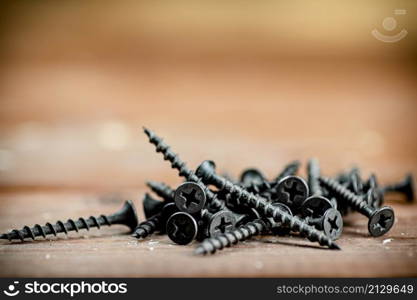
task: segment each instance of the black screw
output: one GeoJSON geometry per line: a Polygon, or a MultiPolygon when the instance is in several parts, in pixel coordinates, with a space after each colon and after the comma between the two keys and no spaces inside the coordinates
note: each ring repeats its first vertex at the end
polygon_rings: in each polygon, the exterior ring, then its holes
{"type": "Polygon", "coordinates": [[[145,238],[152,234],[156,231],[164,232],[166,228],[165,224],[168,218],[173,214],[178,211],[178,210],[175,204],[171,202],[164,205],[161,211],[154,215],[138,225],[135,230],[132,236],[136,238],[145,238]]]}
{"type": "Polygon", "coordinates": [[[262,219],[257,219],[226,233],[204,240],[195,250],[195,254],[199,255],[206,254],[214,254],[217,250],[221,250],[225,247],[230,247],[240,241],[246,240],[254,236],[268,231],[268,225],[262,219]]]}
{"type": "MultiPolygon", "coordinates": [[[[227,230],[233,229],[237,221],[235,215],[231,212],[227,210],[221,210],[213,214],[208,209],[200,208],[204,205],[206,198],[205,192],[201,184],[190,182],[186,182],[178,186],[175,190],[165,184],[163,186],[166,201],[174,201],[178,209],[186,213],[194,215],[198,220],[201,219],[202,223],[200,227],[204,227],[204,233],[201,235],[208,236],[214,236],[227,230]],[[183,205],[186,203],[197,203],[194,207],[190,205],[183,205]],[[183,198],[185,194],[186,199],[183,198]]],[[[190,224],[194,222],[189,221],[190,224]]]]}
{"type": "MultiPolygon", "coordinates": [[[[366,181],[362,181],[361,177],[357,175],[355,180],[355,175],[351,178],[350,183],[350,190],[355,194],[362,197],[363,201],[364,201],[370,206],[376,208],[380,207],[384,201],[384,194],[381,187],[379,186],[376,175],[373,172],[366,181]],[[356,184],[358,188],[355,187],[356,184]]],[[[347,187],[349,190],[349,184],[347,187]]]]}
{"type": "MultiPolygon", "coordinates": [[[[268,224],[272,233],[276,235],[283,236],[290,234],[291,228],[286,224],[280,221],[275,221],[274,218],[269,217],[268,219],[267,217],[268,224]]],[[[278,207],[284,212],[288,214],[293,218],[293,214],[290,208],[286,205],[282,203],[276,202],[271,204],[273,205],[271,206],[278,207]]]]}
{"type": "Polygon", "coordinates": [[[336,210],[338,206],[337,201],[334,197],[331,201],[323,195],[325,194],[320,184],[319,178],[320,176],[320,168],[319,161],[315,158],[313,158],[308,161],[307,168],[307,174],[310,196],[303,204],[304,210],[307,209],[315,208],[316,217],[322,216],[326,210],[333,206],[336,210]],[[319,213],[317,209],[318,206],[321,206],[322,208],[319,213]],[[332,205],[329,207],[328,205],[332,205]]]}
{"type": "Polygon", "coordinates": [[[270,203],[266,199],[248,192],[239,186],[229,181],[215,173],[215,164],[211,161],[206,161],[201,164],[197,170],[197,174],[205,183],[214,185],[219,189],[224,189],[228,191],[233,195],[236,195],[236,200],[243,204],[256,209],[262,216],[271,217],[275,220],[289,226],[292,231],[304,234],[311,242],[319,242],[320,245],[324,245],[334,249],[340,249],[337,245],[322,232],[309,225],[304,221],[297,217],[294,217],[285,212],[280,207],[275,207],[270,203]]]}
{"type": "Polygon", "coordinates": [[[240,178],[240,182],[245,189],[251,192],[258,194],[270,189],[270,185],[269,182],[267,182],[265,177],[259,169],[254,168],[250,168],[248,169],[247,169],[241,174],[240,178]]]}
{"type": "Polygon", "coordinates": [[[265,177],[259,169],[253,168],[249,168],[245,170],[244,170],[240,176],[240,181],[243,185],[244,187],[248,187],[252,185],[256,185],[257,186],[261,185],[265,181],[265,177]]]}
{"type": "MultiPolygon", "coordinates": [[[[355,194],[361,197],[364,201],[373,200],[369,197],[370,193],[369,190],[365,190],[364,183],[363,183],[360,175],[360,171],[358,167],[353,167],[347,172],[341,173],[335,177],[335,180],[349,190],[355,194]]],[[[352,212],[352,208],[344,201],[341,200],[336,197],[326,189],[327,193],[325,194],[328,196],[332,195],[332,201],[334,208],[337,208],[344,216],[352,212]]]]}
{"type": "Polygon", "coordinates": [[[310,193],[310,195],[314,195],[321,196],[323,195],[322,189],[321,189],[319,180],[320,174],[320,168],[318,160],[314,158],[313,158],[308,161],[307,166],[307,180],[310,193]]]}
{"type": "Polygon", "coordinates": [[[160,182],[148,181],[147,184],[150,189],[157,195],[163,199],[166,203],[174,201],[174,196],[175,190],[171,189],[169,186],[164,183],[160,182]]]}
{"type": "MultiPolygon", "coordinates": [[[[149,140],[155,147],[157,152],[161,152],[166,160],[170,162],[172,168],[178,170],[179,175],[185,177],[187,181],[196,183],[200,185],[203,190],[205,194],[209,209],[214,212],[224,211],[228,212],[230,217],[238,218],[239,216],[237,213],[233,214],[226,206],[224,202],[218,199],[216,194],[209,189],[194,172],[187,167],[185,162],[182,161],[178,155],[171,151],[169,146],[159,137],[153,132],[146,128],[144,128],[144,133],[148,136],[149,140]]],[[[236,220],[232,223],[236,224],[236,220]]],[[[207,227],[210,228],[210,225],[207,227]]]]}
{"type": "Polygon", "coordinates": [[[261,196],[265,198],[270,201],[276,200],[278,198],[277,191],[278,185],[285,177],[296,175],[300,166],[300,162],[298,161],[292,161],[284,167],[282,171],[277,176],[274,180],[269,183],[270,188],[262,193],[261,196]]]}
{"type": "Polygon", "coordinates": [[[30,238],[34,240],[36,236],[41,236],[45,239],[47,235],[53,234],[55,236],[59,233],[64,233],[66,234],[70,231],[74,231],[78,232],[80,229],[84,229],[88,230],[92,227],[97,227],[99,230],[102,225],[106,225],[110,226],[116,224],[128,226],[132,232],[138,224],[138,220],[135,208],[131,201],[126,201],[122,209],[115,213],[107,216],[103,215],[96,217],[92,216],[86,219],[81,217],[76,221],[70,218],[67,222],[57,221],[56,224],[47,223],[43,226],[37,224],[32,227],[25,226],[20,230],[15,229],[8,233],[2,234],[0,235],[0,239],[8,239],[9,241],[19,239],[22,241],[26,238],[30,238]]]}
{"type": "Polygon", "coordinates": [[[174,191],[170,187],[163,183],[153,182],[147,182],[147,185],[159,196],[164,200],[160,201],[154,199],[146,192],[143,202],[144,213],[147,220],[139,224],[132,236],[139,238],[143,238],[153,233],[157,230],[161,232],[165,232],[165,225],[167,217],[163,218],[164,212],[168,210],[166,209],[172,207],[177,210],[175,205],[173,202],[173,197],[174,191]]]}
{"type": "Polygon", "coordinates": [[[156,200],[152,196],[147,193],[145,193],[144,197],[142,202],[145,216],[148,219],[152,216],[156,214],[161,211],[162,207],[164,206],[164,202],[156,200]]]}
{"type": "Polygon", "coordinates": [[[235,214],[236,223],[236,227],[243,225],[247,223],[256,219],[260,218],[260,216],[257,210],[253,208],[251,208],[247,206],[244,206],[239,208],[239,214],[235,214]]]}
{"type": "Polygon", "coordinates": [[[227,178],[228,178],[228,180],[232,181],[237,183],[237,181],[231,174],[227,172],[223,172],[222,175],[227,178]]]}
{"type": "Polygon", "coordinates": [[[285,166],[284,167],[280,174],[277,175],[277,176],[270,184],[272,187],[276,185],[284,178],[288,176],[296,175],[300,166],[300,161],[296,160],[289,163],[285,166]]]}
{"type": "MultiPolygon", "coordinates": [[[[230,247],[236,244],[240,241],[243,241],[255,236],[266,233],[271,232],[275,234],[282,235],[289,232],[284,232],[286,228],[281,222],[275,222],[273,218],[268,218],[264,219],[258,218],[243,225],[239,226],[235,229],[204,240],[195,250],[195,254],[214,254],[217,250],[221,250],[225,247],[230,247]]],[[[277,207],[281,207],[283,210],[292,215],[290,209],[286,205],[279,203],[273,203],[272,205],[277,207]]]]}
{"type": "Polygon", "coordinates": [[[161,216],[159,213],[149,218],[143,222],[139,224],[132,235],[134,237],[139,239],[140,238],[145,238],[155,232],[159,226],[161,222],[160,220],[161,216]]]}
{"type": "Polygon", "coordinates": [[[200,184],[190,182],[186,182],[177,187],[174,194],[174,200],[178,208],[182,211],[191,214],[199,213],[202,220],[206,228],[206,235],[210,237],[234,228],[236,221],[234,214],[230,211],[226,210],[221,210],[213,214],[207,209],[203,208],[206,198],[204,190],[200,184]]]}
{"type": "Polygon", "coordinates": [[[396,192],[401,193],[405,195],[408,202],[412,202],[413,201],[415,197],[414,186],[414,182],[412,174],[407,174],[403,180],[397,183],[385,186],[382,190],[384,193],[391,192],[396,192]]]}
{"type": "Polygon", "coordinates": [[[353,167],[349,170],[346,172],[342,172],[338,174],[334,177],[334,179],[343,185],[347,186],[349,185],[352,178],[352,174],[360,174],[360,172],[359,168],[355,166],[356,167],[353,167]]]}
{"type": "Polygon", "coordinates": [[[345,201],[350,207],[369,218],[368,225],[368,230],[371,235],[375,237],[381,236],[386,233],[390,230],[394,223],[395,218],[393,209],[387,206],[377,209],[374,208],[368,205],[366,201],[363,201],[362,197],[356,195],[343,186],[333,179],[324,177],[320,177],[320,181],[323,185],[345,201]]]}
{"type": "Polygon", "coordinates": [[[313,218],[317,218],[322,216],[328,209],[333,208],[333,206],[331,202],[326,198],[321,196],[313,196],[306,199],[301,206],[301,207],[300,211],[303,218],[307,218],[308,217],[313,218]]]}
{"type": "Polygon", "coordinates": [[[377,208],[381,207],[384,201],[384,195],[383,191],[379,185],[375,174],[371,174],[367,181],[363,182],[362,185],[362,193],[361,195],[368,205],[372,207],[377,208]]]}
{"type": "Polygon", "coordinates": [[[298,211],[298,210],[305,199],[308,197],[309,193],[308,185],[303,178],[296,176],[287,176],[281,180],[278,184],[276,188],[276,199],[271,200],[276,201],[283,203],[287,205],[294,211],[298,211]]]}
{"type": "Polygon", "coordinates": [[[193,241],[196,237],[198,232],[198,226],[196,221],[190,214],[183,212],[177,212],[172,215],[167,221],[166,230],[168,235],[171,240],[180,245],[184,245],[188,244],[193,241]]]}
{"type": "Polygon", "coordinates": [[[206,208],[202,213],[203,220],[208,220],[204,223],[207,223],[207,231],[206,233],[208,237],[213,237],[231,230],[235,228],[236,220],[235,216],[231,212],[222,210],[213,214],[209,212],[206,208]]]}
{"type": "Polygon", "coordinates": [[[201,211],[204,208],[206,200],[206,195],[203,188],[198,184],[194,182],[186,182],[177,187],[174,194],[174,199],[175,203],[180,211],[186,212],[190,214],[194,214],[201,211]]]}
{"type": "MultiPolygon", "coordinates": [[[[360,173],[360,169],[357,167],[353,167],[347,172],[337,175],[335,180],[341,184],[353,193],[362,197],[364,201],[373,200],[369,196],[369,189],[366,189],[365,185],[362,180],[360,173]]],[[[339,211],[345,215],[346,215],[352,211],[351,207],[350,207],[343,201],[336,201],[337,205],[339,211]]],[[[369,205],[373,205],[372,203],[368,203],[369,205]]]]}
{"type": "Polygon", "coordinates": [[[165,160],[169,161],[172,168],[178,170],[179,175],[183,177],[188,181],[197,183],[201,184],[206,196],[207,201],[210,207],[213,211],[228,210],[228,209],[225,205],[225,203],[217,198],[216,194],[211,191],[204,185],[199,177],[191,170],[187,167],[185,162],[181,160],[179,156],[172,151],[168,145],[164,142],[162,138],[158,137],[155,133],[148,129],[144,127],[144,133],[148,136],[149,140],[155,147],[157,152],[161,152],[165,160]]]}
{"type": "Polygon", "coordinates": [[[347,188],[351,190],[354,194],[359,195],[363,193],[363,182],[361,177],[359,168],[355,167],[351,169],[351,170],[349,173],[349,177],[348,184],[347,188]]]}
{"type": "Polygon", "coordinates": [[[327,236],[333,240],[337,239],[341,236],[343,229],[343,220],[342,216],[339,211],[331,207],[331,208],[327,209],[321,217],[317,218],[313,218],[309,217],[305,218],[308,224],[315,226],[318,229],[323,231],[327,236]]]}
{"type": "Polygon", "coordinates": [[[238,227],[256,219],[258,219],[260,216],[256,209],[246,206],[238,205],[231,195],[226,191],[225,190],[221,190],[216,192],[219,198],[222,198],[218,195],[221,195],[225,200],[227,207],[234,213],[236,221],[236,227],[238,227]]]}
{"type": "Polygon", "coordinates": [[[368,191],[370,189],[374,189],[379,188],[379,186],[377,178],[375,174],[373,172],[365,182],[364,181],[362,185],[363,187],[363,191],[368,191]]]}

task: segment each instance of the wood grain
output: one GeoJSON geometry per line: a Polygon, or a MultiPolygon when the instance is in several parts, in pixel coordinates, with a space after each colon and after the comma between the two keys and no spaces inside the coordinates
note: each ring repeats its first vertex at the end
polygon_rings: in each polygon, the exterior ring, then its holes
{"type": "MultiPolygon", "coordinates": [[[[152,1],[128,1],[113,3],[75,1],[3,5],[1,10],[0,47],[0,231],[38,223],[111,212],[118,209],[124,199],[133,199],[140,211],[146,180],[166,181],[174,187],[182,181],[147,141],[141,130],[143,124],[161,135],[193,169],[204,159],[214,159],[220,171],[237,176],[246,167],[257,166],[271,178],[290,160],[317,157],[326,176],[356,165],[361,167],[364,179],[375,171],[381,184],[397,181],[407,172],[417,173],[417,80],[415,64],[415,35],[411,34],[416,22],[411,13],[398,18],[398,29],[405,27],[410,34],[400,43],[387,44],[374,39],[369,32],[374,28],[382,29],[381,21],[393,11],[387,3],[376,10],[373,0],[342,4],[324,0],[313,5],[307,1],[242,1],[237,9],[232,2],[177,1],[162,5],[152,1]]],[[[297,237],[260,237],[211,257],[196,257],[191,254],[194,245],[183,247],[172,244],[164,235],[141,241],[131,238],[124,229],[116,226],[83,234],[25,243],[0,242],[0,276],[272,276],[417,276],[417,207],[391,197],[398,221],[388,235],[378,238],[367,237],[366,219],[359,215],[349,216],[340,244],[342,251],[328,251],[297,237]]],[[[416,1],[405,1],[403,8],[412,12],[416,1]]]]}

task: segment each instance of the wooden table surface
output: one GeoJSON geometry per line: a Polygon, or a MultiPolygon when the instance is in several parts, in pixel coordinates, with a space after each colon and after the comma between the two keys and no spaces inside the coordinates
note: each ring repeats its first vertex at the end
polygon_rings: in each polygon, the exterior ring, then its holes
{"type": "MultiPolygon", "coordinates": [[[[318,157],[324,174],[332,175],[355,164],[362,168],[364,178],[374,170],[383,184],[399,180],[407,171],[417,175],[416,143],[415,92],[408,74],[395,81],[397,97],[392,97],[392,85],[388,85],[389,78],[372,68],[344,65],[344,72],[352,75],[350,84],[363,92],[335,89],[334,85],[341,87],[343,78],[331,78],[332,70],[322,70],[320,79],[313,76],[316,66],[310,66],[311,70],[295,71],[294,77],[309,83],[308,90],[322,83],[323,92],[310,94],[296,90],[293,84],[276,86],[271,78],[286,80],[283,71],[261,71],[264,89],[246,87],[244,79],[228,75],[228,86],[223,86],[221,77],[231,70],[217,70],[218,76],[209,76],[204,84],[198,79],[199,85],[182,101],[180,91],[171,95],[172,102],[163,100],[164,94],[154,94],[156,101],[133,101],[134,93],[117,104],[109,99],[105,106],[96,94],[89,102],[78,102],[79,109],[66,102],[57,107],[53,98],[40,100],[45,87],[32,95],[38,102],[18,102],[27,98],[17,86],[22,85],[34,89],[32,85],[41,85],[44,77],[51,81],[57,80],[46,69],[36,70],[37,76],[25,77],[27,70],[11,70],[3,93],[1,154],[0,231],[56,220],[112,212],[120,207],[124,198],[134,200],[142,220],[141,204],[146,180],[164,181],[175,187],[182,181],[149,143],[141,131],[141,125],[147,125],[158,133],[194,168],[204,159],[215,159],[221,172],[227,171],[236,177],[244,167],[259,166],[270,178],[278,173],[284,164],[293,159],[305,161],[312,156],[318,157]],[[378,78],[368,82],[352,77],[358,71],[378,78]],[[223,87],[223,93],[218,100],[209,85],[223,87]],[[94,112],[96,106],[105,117],[94,114],[90,121],[87,111],[94,112]],[[213,96],[209,106],[205,105],[205,90],[213,96]],[[259,99],[255,101],[247,94],[256,92],[259,99]],[[226,101],[225,97],[234,91],[236,95],[226,101]],[[110,110],[117,116],[108,117],[110,110]],[[191,95],[201,96],[193,101],[191,95]],[[304,78],[305,71],[312,76],[304,78]]],[[[196,257],[191,253],[195,245],[183,246],[174,245],[166,236],[154,236],[143,241],[137,241],[126,234],[126,230],[117,226],[83,234],[43,241],[16,243],[0,242],[0,276],[324,276],[417,276],[417,205],[408,205],[395,196],[387,200],[394,208],[397,219],[394,228],[384,237],[370,238],[367,234],[367,219],[357,214],[346,219],[346,227],[339,243],[343,251],[329,251],[298,237],[280,237],[266,236],[249,241],[210,257],[196,257]]],[[[84,71],[67,69],[68,73],[74,72],[73,77],[82,77],[84,71]]],[[[86,91],[85,81],[80,80],[76,92],[86,91]]],[[[136,85],[132,83],[125,88],[133,91],[136,85]]]]}
{"type": "MultiPolygon", "coordinates": [[[[108,227],[79,234],[61,235],[57,238],[22,243],[2,241],[0,247],[1,276],[73,276],[77,277],[90,276],[94,277],[107,276],[137,276],[142,277],[175,276],[183,277],[196,276],[232,276],[245,277],[258,276],[265,277],[285,276],[289,277],[330,276],[354,277],[359,276],[417,276],[417,230],[415,224],[417,216],[417,206],[400,203],[393,205],[397,218],[395,225],[388,235],[378,238],[370,238],[367,233],[367,220],[359,215],[353,215],[346,220],[343,236],[338,242],[343,251],[334,251],[322,248],[299,237],[263,236],[243,243],[238,246],[224,250],[212,256],[199,257],[192,254],[196,243],[185,246],[176,245],[165,236],[158,235],[139,241],[127,234],[127,229],[121,226],[108,227]]],[[[17,226],[50,221],[62,218],[96,215],[115,211],[122,206],[118,195],[100,196],[90,192],[74,193],[51,191],[47,192],[14,193],[1,195],[1,199],[4,203],[0,215],[0,230],[7,230],[11,224],[17,226]]],[[[137,207],[141,207],[135,190],[131,195],[137,207]]]]}
{"type": "MultiPolygon", "coordinates": [[[[40,86],[45,78],[52,82],[57,79],[45,69],[35,70],[36,76],[26,77],[27,69],[9,71],[3,92],[1,155],[0,231],[56,220],[112,212],[120,207],[124,198],[134,200],[142,220],[141,204],[146,180],[164,181],[175,187],[182,181],[147,141],[140,128],[145,124],[159,134],[194,168],[204,159],[215,159],[221,172],[227,171],[236,177],[244,167],[259,166],[270,178],[278,173],[283,165],[294,158],[304,161],[313,156],[318,157],[324,174],[331,175],[356,163],[362,168],[364,177],[375,171],[382,184],[399,180],[407,171],[417,175],[415,100],[416,94],[408,74],[393,82],[398,95],[394,98],[389,76],[371,67],[344,65],[344,76],[333,79],[331,69],[321,69],[321,78],[312,76],[318,66],[314,65],[306,70],[294,69],[292,76],[309,84],[303,92],[297,90],[293,84],[285,85],[285,71],[265,70],[259,73],[259,87],[248,88],[248,79],[229,74],[233,68],[217,70],[213,76],[195,79],[199,83],[189,95],[175,89],[169,101],[152,89],[156,101],[134,101],[135,93],[116,104],[109,98],[104,106],[101,97],[95,94],[89,102],[78,102],[78,109],[67,101],[57,106],[52,97],[41,98],[46,85],[37,92],[33,85],[40,86]],[[20,102],[29,95],[21,95],[20,84],[36,91],[30,97],[36,101],[20,102]],[[366,81],[354,78],[353,73],[367,73],[376,80],[366,81]],[[346,75],[350,78],[350,84],[362,91],[341,88],[346,75]],[[218,86],[223,94],[217,99],[209,87],[218,86]],[[322,92],[306,93],[316,85],[322,84],[322,92]],[[103,116],[93,113],[90,121],[88,114],[98,107],[103,116]],[[227,86],[222,84],[221,75],[229,82],[227,86]],[[208,101],[206,90],[213,97],[208,101]],[[252,100],[256,93],[259,100],[252,100]],[[226,101],[227,95],[234,95],[226,101]]],[[[417,276],[417,205],[409,205],[393,196],[388,201],[394,207],[397,218],[394,228],[386,236],[371,239],[367,234],[367,219],[359,215],[349,216],[340,244],[342,251],[329,251],[298,237],[261,237],[209,257],[196,257],[191,253],[195,245],[175,246],[166,236],[155,236],[139,242],[117,226],[83,234],[43,241],[16,243],[0,242],[0,276],[327,276],[417,276]]],[[[77,94],[86,91],[89,84],[82,80],[75,83],[77,94]]],[[[83,77],[83,70],[69,68],[67,76],[73,72],[73,78],[83,77]]],[[[161,71],[166,76],[160,87],[178,78],[161,71]]],[[[194,67],[190,67],[182,76],[193,74],[194,67]]],[[[132,92],[136,85],[132,82],[125,87],[132,92]]],[[[112,76],[122,76],[111,68],[112,76]]],[[[99,84],[105,89],[105,80],[99,84]]],[[[388,65],[385,70],[396,69],[388,65]]]]}

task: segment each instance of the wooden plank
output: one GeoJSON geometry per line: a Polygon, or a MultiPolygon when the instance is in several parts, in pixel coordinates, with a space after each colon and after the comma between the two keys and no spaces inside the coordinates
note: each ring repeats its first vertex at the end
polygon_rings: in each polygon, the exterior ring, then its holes
{"type": "MultiPolygon", "coordinates": [[[[299,237],[287,237],[265,236],[243,243],[237,247],[227,249],[214,256],[198,257],[193,255],[193,248],[197,245],[179,246],[174,244],[165,236],[158,235],[142,241],[138,241],[128,235],[125,228],[118,226],[88,232],[44,240],[40,239],[34,242],[16,243],[0,242],[0,276],[90,276],[94,277],[107,276],[130,276],[139,277],[236,276],[242,277],[263,276],[299,276],[303,277],[316,276],[366,277],[371,276],[417,276],[417,231],[415,223],[417,216],[417,206],[400,203],[393,204],[397,217],[396,225],[388,235],[378,238],[372,238],[367,235],[366,219],[359,215],[352,215],[347,219],[343,237],[338,241],[343,251],[333,251],[321,248],[299,237]]],[[[120,199],[110,197],[90,192],[49,192],[4,193],[0,195],[0,231],[28,224],[42,223],[71,217],[88,216],[103,213],[111,213],[121,207],[120,199]]],[[[126,193],[123,197],[134,199],[139,211],[141,206],[137,195],[143,194],[143,190],[126,193]]],[[[143,219],[142,211],[139,218],[143,219]]]]}

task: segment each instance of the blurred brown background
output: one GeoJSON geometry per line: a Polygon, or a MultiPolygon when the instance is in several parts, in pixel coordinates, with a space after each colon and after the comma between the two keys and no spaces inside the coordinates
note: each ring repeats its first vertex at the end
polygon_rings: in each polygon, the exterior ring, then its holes
{"type": "MultiPolygon", "coordinates": [[[[172,1],[7,1],[0,3],[0,209],[3,230],[30,222],[40,222],[36,216],[47,214],[43,221],[101,209],[84,200],[86,193],[123,193],[139,201],[146,180],[164,180],[174,185],[181,181],[148,143],[140,128],[145,125],[164,137],[191,167],[206,159],[214,159],[221,170],[237,175],[246,166],[257,166],[273,177],[287,161],[294,159],[305,160],[312,156],[320,158],[323,173],[331,175],[354,164],[361,166],[365,177],[374,170],[382,183],[400,179],[407,170],[417,174],[417,128],[416,1],[361,1],[204,1],[178,0],[172,1]],[[409,34],[396,43],[386,43],[376,39],[371,33],[374,29],[391,37],[405,29],[409,34]],[[404,9],[406,14],[395,14],[395,9],[404,9]],[[44,204],[57,213],[45,212],[44,204]]],[[[57,275],[48,267],[41,273],[3,268],[10,275],[57,275]]],[[[19,259],[11,255],[8,260],[19,259]]]]}

